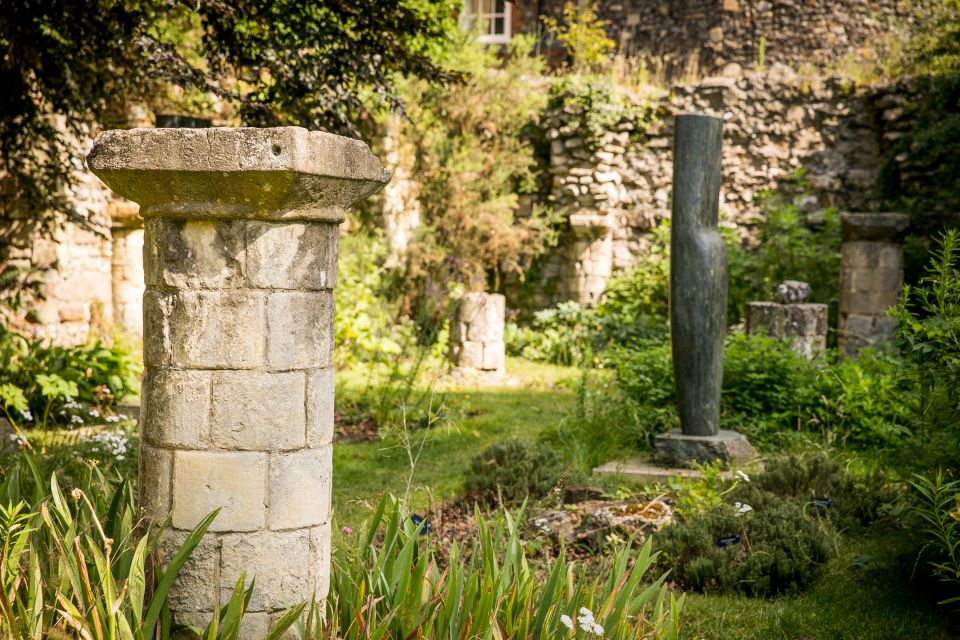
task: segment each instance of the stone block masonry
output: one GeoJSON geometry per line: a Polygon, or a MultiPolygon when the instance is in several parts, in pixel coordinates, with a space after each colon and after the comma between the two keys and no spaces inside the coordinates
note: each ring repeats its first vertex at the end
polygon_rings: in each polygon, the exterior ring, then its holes
{"type": "Polygon", "coordinates": [[[839,309],[838,347],[841,354],[855,355],[863,348],[876,345],[890,339],[896,324],[895,319],[887,315],[887,310],[899,303],[903,284],[903,251],[900,239],[909,226],[909,215],[897,213],[847,213],[841,219],[843,236],[839,309]]]}
{"type": "Polygon", "coordinates": [[[362,142],[293,127],[268,129],[138,129],[101,134],[88,160],[91,169],[118,193],[140,204],[145,226],[144,364],[140,500],[148,522],[159,523],[171,514],[172,526],[160,548],[161,561],[167,561],[190,529],[215,508],[221,511],[170,593],[170,608],[177,620],[204,624],[241,575],[257,580],[244,635],[255,638],[285,608],[313,597],[325,598],[329,581],[330,521],[334,387],[332,370],[338,229],[346,208],[382,187],[390,178],[362,142]]]}
{"type": "Polygon", "coordinates": [[[504,340],[505,318],[505,299],[503,295],[477,292],[466,294],[457,309],[456,316],[451,324],[451,343],[452,347],[451,360],[460,372],[478,372],[497,375],[504,373],[505,367],[505,345],[504,340]]]}

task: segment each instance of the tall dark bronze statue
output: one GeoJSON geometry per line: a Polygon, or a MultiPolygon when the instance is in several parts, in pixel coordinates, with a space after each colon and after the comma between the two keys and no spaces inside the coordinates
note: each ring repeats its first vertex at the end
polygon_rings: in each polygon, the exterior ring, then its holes
{"type": "Polygon", "coordinates": [[[718,434],[728,287],[728,270],[725,246],[718,229],[719,195],[721,175],[722,120],[711,116],[686,114],[676,117],[671,232],[670,310],[672,353],[681,427],[684,435],[713,436],[718,434]]]}

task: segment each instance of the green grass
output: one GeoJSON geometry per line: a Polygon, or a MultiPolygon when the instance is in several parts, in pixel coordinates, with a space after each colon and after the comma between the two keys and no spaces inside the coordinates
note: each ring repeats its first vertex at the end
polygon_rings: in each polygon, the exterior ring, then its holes
{"type": "Polygon", "coordinates": [[[890,557],[891,549],[897,549],[898,534],[871,539],[849,539],[839,556],[829,563],[825,573],[813,589],[802,595],[766,600],[724,595],[688,594],[684,615],[684,638],[699,640],[897,640],[905,639],[948,640],[960,637],[957,621],[948,619],[948,609],[934,604],[935,598],[922,593],[924,587],[920,583],[921,570],[914,572],[914,558],[907,553],[890,557]]]}
{"type": "MultiPolygon", "coordinates": [[[[683,614],[683,640],[914,640],[946,640],[960,637],[956,624],[951,624],[945,608],[936,606],[915,583],[922,570],[914,571],[914,559],[896,551],[899,538],[895,535],[873,539],[847,538],[837,558],[830,562],[823,577],[811,591],[798,596],[765,600],[734,596],[689,594],[683,614]]],[[[460,387],[449,381],[438,384],[460,416],[453,424],[411,434],[415,445],[426,435],[422,452],[412,472],[407,450],[396,437],[373,443],[337,443],[334,448],[334,503],[338,525],[357,526],[385,490],[403,496],[410,479],[409,505],[415,512],[459,494],[470,458],[490,444],[509,437],[533,440],[574,410],[580,370],[512,360],[507,365],[514,384],[488,388],[460,387]]],[[[360,393],[366,378],[353,372],[340,376],[347,383],[337,393],[360,393]]]]}
{"type": "MultiPolygon", "coordinates": [[[[490,444],[511,437],[533,440],[547,427],[557,424],[574,407],[575,395],[569,380],[577,379],[578,370],[511,359],[508,364],[512,384],[495,387],[460,386],[451,381],[441,382],[440,390],[448,392],[448,400],[459,416],[450,424],[443,424],[428,431],[414,431],[409,434],[411,454],[415,457],[424,437],[423,448],[414,466],[401,438],[395,437],[372,443],[337,443],[334,447],[334,508],[338,524],[356,527],[369,512],[368,507],[376,504],[379,495],[388,490],[403,497],[410,481],[409,507],[415,511],[460,494],[466,468],[471,458],[490,444]]],[[[341,376],[346,383],[337,393],[358,393],[364,388],[363,376],[349,375],[341,376]]]]}

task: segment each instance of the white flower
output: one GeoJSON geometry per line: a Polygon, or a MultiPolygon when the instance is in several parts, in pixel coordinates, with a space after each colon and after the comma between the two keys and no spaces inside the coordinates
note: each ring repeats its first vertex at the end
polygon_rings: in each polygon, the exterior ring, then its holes
{"type": "Polygon", "coordinates": [[[579,611],[580,619],[583,620],[592,620],[594,619],[592,611],[583,606],[579,611]]]}
{"type": "Polygon", "coordinates": [[[91,417],[96,418],[100,416],[99,410],[93,409],[88,412],[88,413],[91,417]]]}
{"type": "Polygon", "coordinates": [[[11,441],[16,443],[20,447],[24,447],[28,444],[28,440],[26,436],[22,434],[13,433],[8,435],[11,441]]]}
{"type": "Polygon", "coordinates": [[[120,417],[118,416],[107,416],[104,420],[108,423],[116,423],[120,421],[120,417]]]}
{"type": "Polygon", "coordinates": [[[573,630],[573,621],[568,615],[564,614],[560,616],[560,621],[568,630],[573,630]]]}
{"type": "Polygon", "coordinates": [[[739,469],[736,473],[740,478],[746,482],[750,482],[751,481],[749,475],[743,471],[739,469]]]}
{"type": "Polygon", "coordinates": [[[81,416],[75,415],[71,415],[70,419],[71,423],[78,424],[82,424],[83,420],[81,416]]]}
{"type": "Polygon", "coordinates": [[[127,415],[122,413],[117,416],[121,421],[126,421],[129,419],[127,415]]]}
{"type": "Polygon", "coordinates": [[[27,409],[20,412],[24,420],[28,422],[33,421],[33,416],[31,412],[27,409]]]}
{"type": "Polygon", "coordinates": [[[738,515],[741,515],[754,510],[750,505],[738,502],[734,502],[734,507],[738,515]]]}

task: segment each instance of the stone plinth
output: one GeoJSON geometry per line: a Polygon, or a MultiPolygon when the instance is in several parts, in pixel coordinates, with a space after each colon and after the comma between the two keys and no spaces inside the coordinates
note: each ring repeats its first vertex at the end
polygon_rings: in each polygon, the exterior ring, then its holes
{"type": "Polygon", "coordinates": [[[497,375],[505,372],[505,349],[504,338],[505,316],[505,299],[503,295],[483,293],[469,293],[464,296],[456,312],[455,319],[451,324],[451,360],[458,370],[465,373],[478,372],[497,375]]]}
{"type": "Polygon", "coordinates": [[[215,508],[221,510],[169,595],[169,606],[175,617],[190,624],[209,618],[218,601],[225,601],[242,572],[257,583],[245,623],[253,636],[285,607],[327,593],[329,576],[330,508],[334,387],[332,362],[338,229],[347,207],[382,187],[390,178],[363,142],[291,127],[269,129],[137,129],[102,133],[87,160],[92,170],[119,194],[139,203],[145,227],[144,363],[140,500],[147,522],[158,523],[171,514],[171,526],[159,548],[161,561],[168,559],[192,527],[215,508]]]}
{"type": "Polygon", "coordinates": [[[792,349],[809,360],[823,353],[826,348],[826,342],[828,327],[828,304],[802,303],[751,302],[746,304],[746,330],[748,335],[765,334],[772,337],[789,341],[792,349]]]}
{"type": "Polygon", "coordinates": [[[677,429],[655,437],[654,462],[667,467],[685,467],[692,463],[708,463],[718,460],[726,464],[744,465],[756,457],[756,452],[745,436],[735,431],[719,429],[716,434],[707,436],[697,435],[688,435],[677,429]]]}
{"type": "Polygon", "coordinates": [[[847,213],[841,217],[843,234],[838,333],[838,346],[841,354],[854,355],[864,348],[889,341],[897,321],[887,315],[887,310],[899,303],[903,281],[903,252],[900,238],[910,224],[907,214],[891,213],[847,213]]]}

